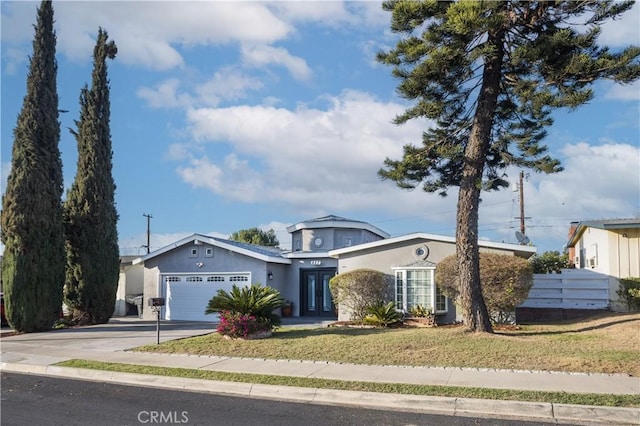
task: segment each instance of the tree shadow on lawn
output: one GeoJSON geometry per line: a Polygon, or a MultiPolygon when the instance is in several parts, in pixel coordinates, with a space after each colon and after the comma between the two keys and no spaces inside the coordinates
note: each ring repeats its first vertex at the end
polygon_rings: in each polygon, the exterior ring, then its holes
{"type": "Polygon", "coordinates": [[[277,330],[273,334],[270,339],[288,340],[312,337],[332,335],[347,336],[357,336],[388,333],[393,331],[393,329],[377,327],[373,328],[347,327],[324,327],[322,328],[306,328],[281,330],[277,330]]]}
{"type": "MultiPolygon", "coordinates": [[[[596,330],[608,328],[613,326],[631,322],[640,322],[640,318],[613,319],[599,324],[587,326],[571,330],[550,330],[546,331],[542,330],[538,331],[529,331],[499,332],[495,332],[498,334],[508,336],[535,336],[571,334],[596,330]]],[[[573,321],[558,323],[532,324],[526,324],[529,325],[551,325],[555,326],[564,325],[569,325],[578,322],[584,322],[584,318],[583,320],[573,321]]]]}

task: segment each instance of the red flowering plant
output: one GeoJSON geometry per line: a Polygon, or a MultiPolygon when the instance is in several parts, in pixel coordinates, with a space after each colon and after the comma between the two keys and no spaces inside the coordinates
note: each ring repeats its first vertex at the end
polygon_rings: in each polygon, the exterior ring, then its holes
{"type": "Polygon", "coordinates": [[[234,338],[249,338],[253,335],[264,333],[269,333],[280,324],[280,316],[274,312],[283,305],[283,300],[276,289],[258,284],[254,284],[250,286],[240,287],[233,285],[230,292],[220,289],[217,293],[209,302],[205,314],[219,313],[219,323],[216,330],[222,335],[234,338]]]}
{"type": "Polygon", "coordinates": [[[254,315],[246,314],[225,310],[219,312],[219,322],[216,331],[222,335],[231,337],[232,338],[246,338],[259,333],[268,332],[272,331],[272,324],[264,318],[258,318],[254,315]]]}

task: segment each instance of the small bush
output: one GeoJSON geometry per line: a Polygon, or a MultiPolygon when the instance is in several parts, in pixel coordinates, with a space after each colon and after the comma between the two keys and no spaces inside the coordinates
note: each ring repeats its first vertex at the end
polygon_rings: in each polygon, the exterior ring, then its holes
{"type": "Polygon", "coordinates": [[[533,273],[538,274],[547,274],[555,272],[557,273],[561,272],[561,269],[568,268],[571,266],[567,254],[561,254],[557,251],[548,251],[539,255],[535,255],[530,259],[533,269],[533,273]]]}
{"type": "Polygon", "coordinates": [[[366,308],[366,314],[364,317],[363,322],[366,324],[380,326],[388,326],[399,322],[403,319],[403,314],[397,311],[395,307],[395,303],[391,301],[385,304],[383,301],[378,301],[377,303],[370,305],[366,308]]]}
{"type": "Polygon", "coordinates": [[[272,325],[268,319],[264,318],[259,318],[253,315],[243,314],[237,312],[225,311],[221,311],[219,314],[219,322],[216,331],[222,335],[234,338],[246,338],[253,334],[272,331],[272,325]]]}
{"type": "Polygon", "coordinates": [[[640,278],[629,278],[619,279],[620,284],[617,293],[621,300],[622,300],[626,303],[629,310],[640,310],[640,278]]]}
{"type": "MultiPolygon", "coordinates": [[[[526,299],[533,284],[533,276],[532,265],[525,259],[513,256],[490,253],[480,253],[480,277],[483,299],[494,323],[504,323],[511,319],[516,307],[526,299]]],[[[436,270],[436,283],[444,295],[457,302],[459,294],[458,286],[459,282],[456,255],[447,257],[438,263],[436,270]]]]}
{"type": "Polygon", "coordinates": [[[432,310],[431,308],[427,308],[422,305],[418,305],[411,307],[409,310],[409,314],[413,317],[420,318],[424,318],[428,317],[432,315],[432,310]]]}
{"type": "Polygon", "coordinates": [[[330,281],[330,289],[335,306],[343,305],[351,311],[351,319],[357,321],[362,321],[366,314],[367,307],[375,304],[380,300],[388,300],[389,285],[383,272],[367,269],[359,269],[334,276],[330,281]]]}

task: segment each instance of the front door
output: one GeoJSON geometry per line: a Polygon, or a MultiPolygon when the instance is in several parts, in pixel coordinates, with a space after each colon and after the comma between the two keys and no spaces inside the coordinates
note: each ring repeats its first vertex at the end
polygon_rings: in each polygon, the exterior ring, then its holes
{"type": "Polygon", "coordinates": [[[320,316],[335,317],[336,314],[329,287],[329,280],[335,275],[336,269],[324,269],[302,270],[301,275],[301,310],[300,315],[305,316],[320,316]]]}

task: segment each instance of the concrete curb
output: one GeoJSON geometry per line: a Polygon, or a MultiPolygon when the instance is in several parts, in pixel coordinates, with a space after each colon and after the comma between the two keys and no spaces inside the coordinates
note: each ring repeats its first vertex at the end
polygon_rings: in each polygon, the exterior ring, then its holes
{"type": "Polygon", "coordinates": [[[394,394],[284,386],[231,382],[138,374],[55,366],[5,362],[0,362],[0,371],[49,376],[53,377],[106,382],[134,386],[202,392],[235,396],[329,405],[345,405],[387,410],[397,410],[467,417],[482,417],[561,422],[579,422],[583,424],[602,424],[635,425],[640,424],[640,409],[560,404],[429,396],[394,394]]]}

